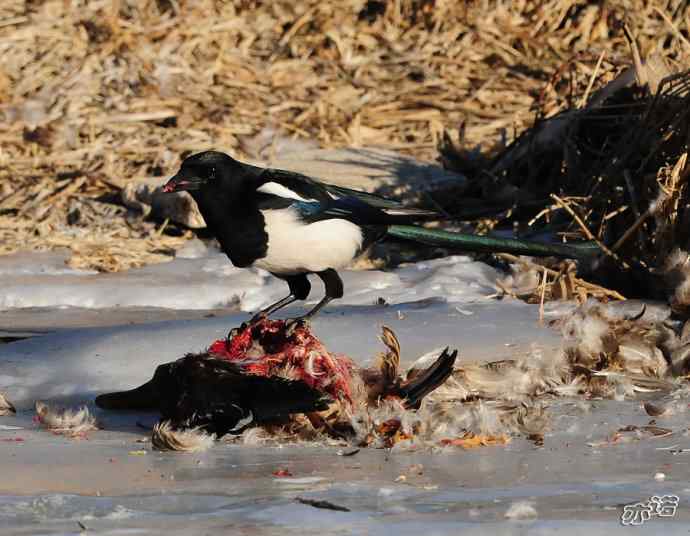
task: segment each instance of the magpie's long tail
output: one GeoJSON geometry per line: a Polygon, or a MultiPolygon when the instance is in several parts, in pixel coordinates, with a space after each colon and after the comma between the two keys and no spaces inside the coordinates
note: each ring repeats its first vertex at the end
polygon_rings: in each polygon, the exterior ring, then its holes
{"type": "Polygon", "coordinates": [[[451,248],[471,252],[508,253],[539,257],[553,256],[557,257],[579,259],[590,258],[600,251],[594,242],[584,242],[577,245],[553,244],[519,239],[501,238],[468,234],[420,227],[408,225],[390,225],[386,234],[392,237],[435,246],[451,248]]]}

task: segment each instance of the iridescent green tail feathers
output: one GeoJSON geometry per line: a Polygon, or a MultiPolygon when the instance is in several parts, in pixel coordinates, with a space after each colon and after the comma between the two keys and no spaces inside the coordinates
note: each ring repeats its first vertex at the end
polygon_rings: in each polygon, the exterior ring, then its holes
{"type": "Polygon", "coordinates": [[[434,246],[443,247],[469,252],[506,253],[538,257],[547,257],[551,256],[563,258],[579,259],[592,258],[600,251],[597,245],[592,242],[585,242],[575,245],[548,243],[519,239],[504,238],[467,234],[407,225],[391,225],[388,230],[388,236],[434,246]]]}

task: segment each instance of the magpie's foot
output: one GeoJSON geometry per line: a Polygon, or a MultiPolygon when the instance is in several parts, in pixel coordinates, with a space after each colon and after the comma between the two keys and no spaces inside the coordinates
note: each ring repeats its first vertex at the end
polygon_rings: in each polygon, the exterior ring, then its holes
{"type": "Polygon", "coordinates": [[[244,322],[240,327],[236,327],[231,329],[228,333],[225,339],[229,342],[243,330],[245,326],[244,322]]]}
{"type": "Polygon", "coordinates": [[[231,341],[234,337],[238,335],[245,330],[251,325],[254,323],[250,321],[249,323],[245,322],[242,323],[239,327],[235,327],[231,329],[228,333],[226,337],[227,341],[231,341]]]}
{"type": "Polygon", "coordinates": [[[241,332],[269,317],[265,312],[259,312],[252,317],[248,322],[244,322],[238,327],[233,328],[229,331],[227,336],[227,340],[231,340],[233,338],[241,332]]]}
{"type": "Polygon", "coordinates": [[[310,318],[306,316],[301,316],[303,317],[299,317],[286,320],[285,326],[286,328],[286,335],[291,336],[295,330],[301,327],[308,327],[310,323],[310,318]]]}

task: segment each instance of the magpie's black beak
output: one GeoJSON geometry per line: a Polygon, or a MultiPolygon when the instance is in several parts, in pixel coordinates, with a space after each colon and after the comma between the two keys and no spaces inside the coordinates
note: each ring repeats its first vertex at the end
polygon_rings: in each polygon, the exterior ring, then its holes
{"type": "Polygon", "coordinates": [[[163,188],[163,192],[169,193],[173,192],[194,190],[198,190],[204,182],[201,178],[191,176],[181,176],[179,173],[167,181],[163,188]]]}

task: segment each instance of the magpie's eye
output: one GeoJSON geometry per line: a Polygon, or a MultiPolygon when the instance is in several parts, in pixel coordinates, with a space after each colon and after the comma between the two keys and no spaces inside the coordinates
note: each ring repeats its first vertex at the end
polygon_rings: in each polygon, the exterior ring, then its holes
{"type": "Polygon", "coordinates": [[[215,168],[211,168],[209,173],[208,176],[208,180],[215,180],[216,176],[216,172],[215,168]]]}

